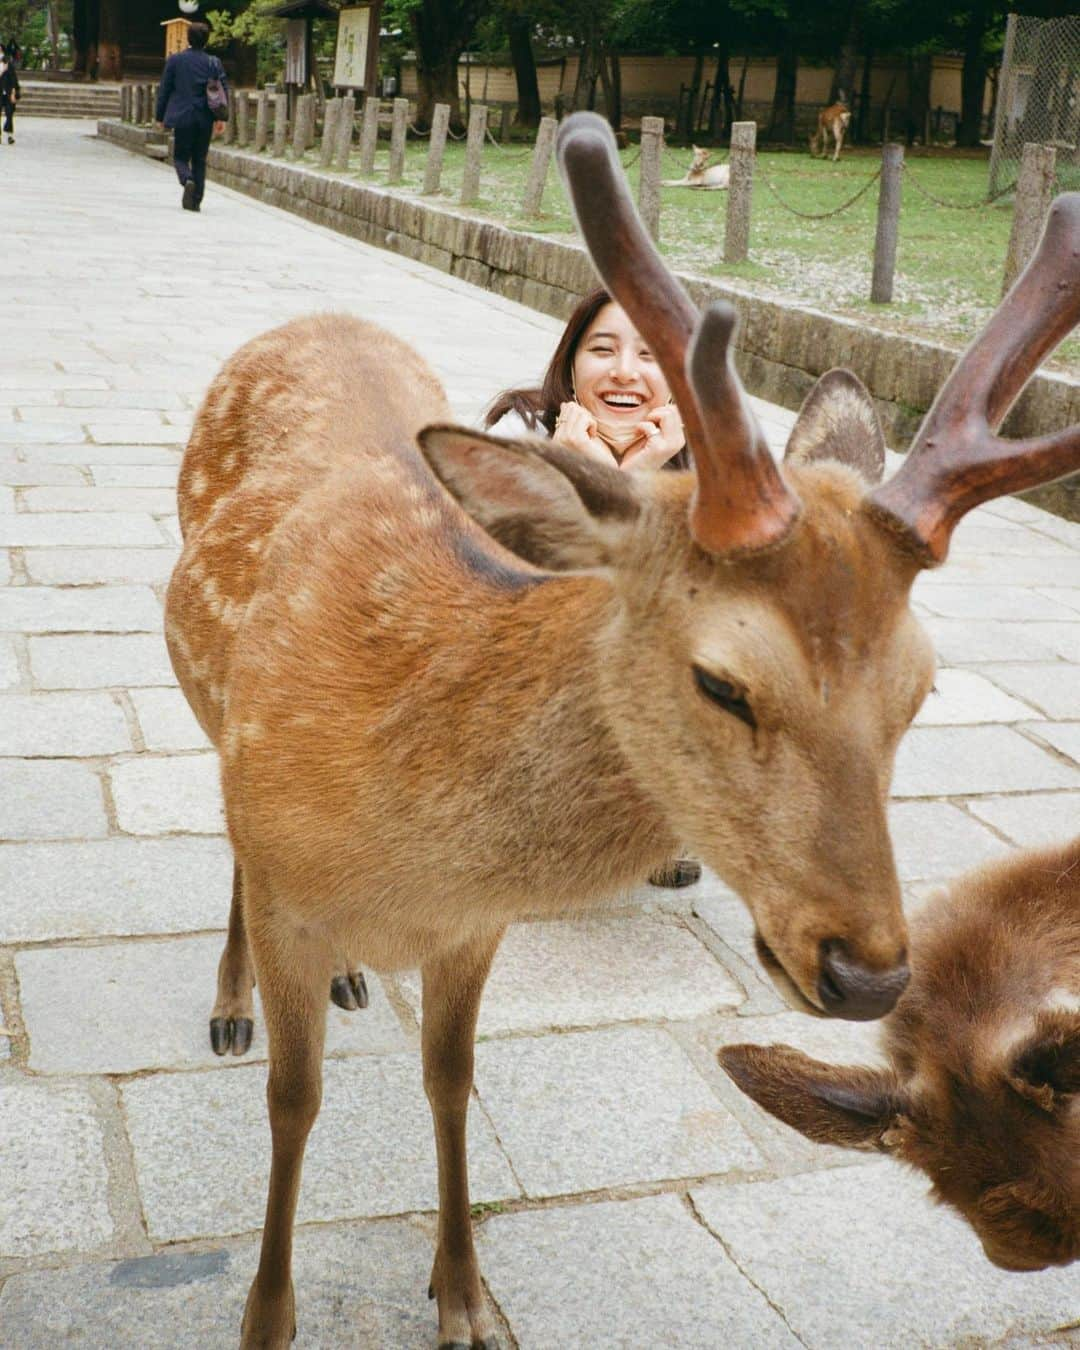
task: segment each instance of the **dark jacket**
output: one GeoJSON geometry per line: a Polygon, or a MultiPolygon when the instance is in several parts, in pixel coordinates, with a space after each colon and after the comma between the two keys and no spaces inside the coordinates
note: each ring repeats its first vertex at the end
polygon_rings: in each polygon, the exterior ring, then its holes
{"type": "Polygon", "coordinates": [[[206,97],[206,86],[209,79],[216,76],[227,90],[224,68],[218,58],[201,49],[189,48],[168,58],[158,90],[155,119],[171,129],[192,121],[204,122],[208,127],[212,120],[206,97]]]}
{"type": "Polygon", "coordinates": [[[5,70],[0,76],[0,102],[7,102],[16,101],[22,95],[15,66],[9,62],[5,70]]]}

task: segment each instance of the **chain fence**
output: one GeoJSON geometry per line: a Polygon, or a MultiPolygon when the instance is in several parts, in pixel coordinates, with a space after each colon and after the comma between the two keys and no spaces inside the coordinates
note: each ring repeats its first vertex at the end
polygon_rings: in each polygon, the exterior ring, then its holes
{"type": "Polygon", "coordinates": [[[999,82],[989,181],[990,197],[1016,185],[1024,143],[1051,145],[1057,150],[1057,181],[1061,190],[1080,188],[1080,15],[1046,19],[1009,14],[999,82]]]}
{"type": "Polygon", "coordinates": [[[847,210],[860,200],[880,178],[882,172],[880,168],[849,198],[839,206],[823,212],[807,212],[793,206],[785,199],[771,180],[761,169],[759,161],[755,166],[755,180],[760,179],[781,206],[792,214],[804,219],[819,220],[831,218],[847,210]]]}

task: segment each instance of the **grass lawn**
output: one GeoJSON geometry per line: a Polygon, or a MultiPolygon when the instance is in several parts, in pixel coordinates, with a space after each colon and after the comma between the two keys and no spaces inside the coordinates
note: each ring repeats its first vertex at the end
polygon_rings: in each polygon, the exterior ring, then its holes
{"type": "MultiPolygon", "coordinates": [[[[727,193],[662,189],[660,249],[672,266],[701,275],[730,279],[735,285],[758,293],[960,345],[966,344],[997,303],[1012,217],[1011,197],[968,209],[952,209],[928,200],[919,187],[945,201],[971,206],[985,198],[988,180],[988,156],[939,149],[907,154],[893,303],[873,306],[869,299],[877,205],[876,183],[851,207],[825,220],[806,220],[792,213],[777,197],[803,213],[827,212],[845,203],[878,171],[880,150],[858,148],[844,153],[837,163],[794,152],[759,153],[749,262],[733,266],[722,262],[727,193]]],[[[531,147],[514,144],[500,149],[489,143],[484,150],[480,200],[473,209],[517,229],[556,235],[573,232],[569,206],[553,163],[539,220],[522,217],[520,204],[531,159],[531,147]]],[[[441,197],[451,202],[460,195],[465,146],[452,142],[446,146],[441,197]]],[[[409,139],[403,191],[420,192],[427,152],[426,142],[409,139]]],[[[1062,346],[1051,366],[1080,374],[1080,338],[1062,346]]],[[[680,178],[691,158],[688,150],[665,148],[663,177],[680,178]]],[[[636,197],[638,180],[638,147],[620,152],[636,197]]],[[[380,141],[374,182],[385,178],[389,146],[380,141]]]]}

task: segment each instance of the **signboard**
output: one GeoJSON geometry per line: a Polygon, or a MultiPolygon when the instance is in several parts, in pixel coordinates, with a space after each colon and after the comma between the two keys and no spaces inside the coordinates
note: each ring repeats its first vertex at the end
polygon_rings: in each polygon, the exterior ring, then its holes
{"type": "Polygon", "coordinates": [[[337,41],[333,84],[340,88],[365,88],[366,84],[369,50],[372,34],[372,20],[377,12],[373,5],[344,8],[339,12],[337,41]]]}
{"type": "Polygon", "coordinates": [[[305,85],[307,80],[307,21],[303,19],[288,21],[286,25],[286,49],[285,84],[305,85]]]}

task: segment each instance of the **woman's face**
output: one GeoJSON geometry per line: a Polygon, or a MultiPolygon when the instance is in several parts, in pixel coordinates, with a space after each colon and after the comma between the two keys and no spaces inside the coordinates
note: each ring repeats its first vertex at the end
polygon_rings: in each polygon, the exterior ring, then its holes
{"type": "Polygon", "coordinates": [[[640,422],[649,412],[669,402],[669,388],[649,348],[633,326],[625,311],[617,303],[609,302],[600,309],[585,332],[575,354],[573,367],[576,401],[597,419],[614,424],[640,422]]]}

